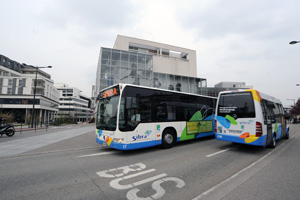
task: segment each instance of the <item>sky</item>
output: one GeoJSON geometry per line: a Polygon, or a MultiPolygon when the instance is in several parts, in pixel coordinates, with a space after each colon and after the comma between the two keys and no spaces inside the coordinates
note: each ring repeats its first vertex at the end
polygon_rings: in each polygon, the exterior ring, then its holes
{"type": "Polygon", "coordinates": [[[290,106],[300,98],[300,87],[295,86],[300,83],[300,44],[290,45],[289,42],[295,40],[300,42],[300,0],[253,0],[249,1],[225,0],[191,0],[187,1],[177,0],[0,0],[1,9],[0,16],[0,54],[18,62],[36,66],[50,66],[54,68],[43,70],[51,75],[52,79],[55,83],[64,83],[81,90],[84,95],[91,96],[91,86],[95,84],[98,61],[101,47],[112,48],[118,34],[181,47],[196,50],[197,56],[198,77],[207,79],[208,86],[212,87],[222,81],[231,81],[244,82],[255,89],[280,99],[285,106],[290,106]]]}

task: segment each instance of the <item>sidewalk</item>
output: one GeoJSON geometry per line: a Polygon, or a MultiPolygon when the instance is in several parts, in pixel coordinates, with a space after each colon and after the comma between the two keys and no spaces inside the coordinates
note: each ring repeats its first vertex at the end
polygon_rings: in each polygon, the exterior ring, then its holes
{"type": "MultiPolygon", "coordinates": [[[[12,141],[2,142],[0,146],[0,158],[9,156],[16,155],[32,150],[51,144],[64,140],[84,134],[95,130],[95,126],[85,126],[87,127],[82,127],[74,129],[69,130],[65,130],[52,133],[45,134],[43,135],[39,135],[32,137],[25,138],[13,140],[12,141]]],[[[44,128],[46,127],[42,127],[40,128],[44,128]]],[[[34,127],[33,129],[30,130],[34,130],[34,127]]]]}

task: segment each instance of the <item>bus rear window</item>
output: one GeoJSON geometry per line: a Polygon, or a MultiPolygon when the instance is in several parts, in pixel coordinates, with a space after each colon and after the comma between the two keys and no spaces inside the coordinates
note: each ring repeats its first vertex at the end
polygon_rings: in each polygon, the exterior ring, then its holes
{"type": "Polygon", "coordinates": [[[234,93],[222,94],[220,97],[218,105],[218,116],[222,116],[224,117],[227,115],[229,115],[235,118],[235,119],[240,118],[251,118],[255,117],[255,113],[254,102],[251,92],[245,92],[241,93],[234,93]]]}

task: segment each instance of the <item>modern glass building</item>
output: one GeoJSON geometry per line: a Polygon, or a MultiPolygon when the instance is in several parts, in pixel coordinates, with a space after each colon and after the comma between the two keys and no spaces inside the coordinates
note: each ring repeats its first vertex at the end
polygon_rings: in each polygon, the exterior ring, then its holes
{"type": "MultiPolygon", "coordinates": [[[[132,50],[128,51],[106,48],[101,48],[97,72],[96,87],[96,97],[99,91],[109,86],[119,83],[126,83],[159,88],[171,90],[175,90],[184,92],[201,94],[202,89],[206,87],[206,79],[184,76],[177,74],[171,74],[155,72],[153,69],[153,59],[158,55],[154,55],[151,53],[143,53],[132,50]]],[[[172,59],[177,59],[175,58],[169,58],[172,59]]]]}

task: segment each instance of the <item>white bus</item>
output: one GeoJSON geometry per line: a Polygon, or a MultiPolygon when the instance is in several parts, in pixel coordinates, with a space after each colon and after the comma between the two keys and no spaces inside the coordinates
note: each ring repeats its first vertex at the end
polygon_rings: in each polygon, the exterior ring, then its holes
{"type": "Polygon", "coordinates": [[[160,145],[164,148],[169,148],[179,141],[187,140],[214,135],[214,111],[217,98],[173,91],[127,84],[117,84],[101,91],[97,98],[96,137],[96,141],[102,145],[121,150],[129,150],[143,148],[160,145]]]}
{"type": "Polygon", "coordinates": [[[284,110],[280,100],[265,94],[259,92],[253,89],[248,90],[228,91],[219,93],[216,109],[215,133],[216,139],[220,140],[252,145],[262,146],[264,147],[269,146],[274,148],[276,145],[276,140],[283,138],[288,139],[289,137],[289,129],[286,122],[284,110]]]}

